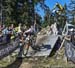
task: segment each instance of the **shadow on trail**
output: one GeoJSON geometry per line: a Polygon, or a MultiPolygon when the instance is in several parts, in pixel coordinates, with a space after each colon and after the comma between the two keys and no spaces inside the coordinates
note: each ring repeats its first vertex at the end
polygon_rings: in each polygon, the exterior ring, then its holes
{"type": "Polygon", "coordinates": [[[22,60],[22,58],[17,58],[14,62],[6,67],[4,68],[19,68],[22,63],[23,58],[22,60]]]}
{"type": "Polygon", "coordinates": [[[62,41],[59,37],[58,40],[57,40],[53,49],[50,55],[48,56],[53,57],[51,56],[55,55],[56,51],[57,52],[61,45],[62,41]]]}

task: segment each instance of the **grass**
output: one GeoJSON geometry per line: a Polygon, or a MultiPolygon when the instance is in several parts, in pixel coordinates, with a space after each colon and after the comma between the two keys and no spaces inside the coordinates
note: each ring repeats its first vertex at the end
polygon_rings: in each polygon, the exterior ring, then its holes
{"type": "Polygon", "coordinates": [[[14,62],[16,58],[14,57],[16,56],[10,56],[12,55],[8,56],[4,58],[1,60],[0,61],[0,68],[5,67],[8,65],[9,65],[14,62]],[[9,58],[10,58],[10,59],[9,60],[9,58]]]}

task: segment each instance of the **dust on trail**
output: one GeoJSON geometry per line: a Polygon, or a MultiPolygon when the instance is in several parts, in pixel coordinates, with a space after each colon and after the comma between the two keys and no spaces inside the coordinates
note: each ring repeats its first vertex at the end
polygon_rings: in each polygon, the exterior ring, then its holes
{"type": "Polygon", "coordinates": [[[37,37],[35,45],[40,45],[47,40],[48,36],[46,35],[41,35],[43,36],[39,36],[37,37]]]}

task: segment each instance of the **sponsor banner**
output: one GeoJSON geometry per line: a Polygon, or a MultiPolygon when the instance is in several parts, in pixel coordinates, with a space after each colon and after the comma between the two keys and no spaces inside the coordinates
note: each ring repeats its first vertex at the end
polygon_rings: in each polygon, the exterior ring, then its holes
{"type": "Polygon", "coordinates": [[[69,61],[70,60],[74,62],[75,62],[75,45],[74,45],[69,41],[65,41],[64,45],[65,47],[65,53],[69,61]]]}

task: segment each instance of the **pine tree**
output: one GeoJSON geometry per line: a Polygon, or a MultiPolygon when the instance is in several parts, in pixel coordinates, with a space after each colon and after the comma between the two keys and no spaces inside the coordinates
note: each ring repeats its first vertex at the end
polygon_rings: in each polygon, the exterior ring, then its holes
{"type": "Polygon", "coordinates": [[[5,19],[4,18],[4,23],[7,24],[11,24],[12,23],[16,24],[20,23],[25,24],[28,26],[32,24],[33,24],[35,17],[35,9],[34,9],[37,4],[40,3],[41,5],[41,2],[45,1],[43,0],[2,0],[3,9],[4,9],[2,14],[5,19]]]}
{"type": "Polygon", "coordinates": [[[75,24],[75,0],[71,0],[68,7],[69,9],[68,8],[69,11],[69,15],[70,13],[69,18],[70,22],[73,24],[75,24]]]}

